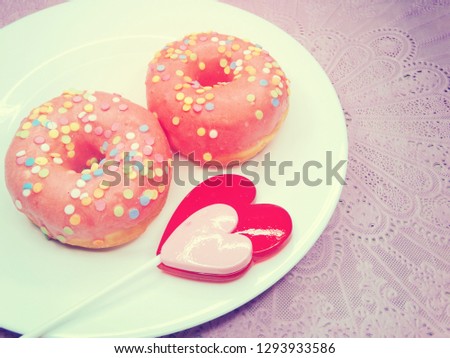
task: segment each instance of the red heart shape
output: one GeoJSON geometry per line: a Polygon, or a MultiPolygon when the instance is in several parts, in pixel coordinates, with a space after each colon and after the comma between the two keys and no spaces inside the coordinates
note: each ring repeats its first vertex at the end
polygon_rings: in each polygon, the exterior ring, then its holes
{"type": "MultiPolygon", "coordinates": [[[[253,249],[253,261],[258,262],[271,256],[280,250],[289,238],[292,231],[292,221],[288,212],[281,207],[271,204],[252,204],[256,194],[256,189],[253,183],[245,177],[233,174],[224,174],[209,178],[194,188],[183,200],[175,211],[164,232],[157,250],[157,255],[159,255],[164,244],[176,228],[194,213],[203,208],[210,205],[220,203],[226,204],[234,208],[238,214],[239,220],[237,225],[233,232],[247,236],[252,241],[253,249]]],[[[239,272],[225,277],[217,275],[207,275],[179,270],[160,264],[160,268],[169,273],[185,277],[213,281],[223,281],[238,278],[244,272],[239,272]]]]}

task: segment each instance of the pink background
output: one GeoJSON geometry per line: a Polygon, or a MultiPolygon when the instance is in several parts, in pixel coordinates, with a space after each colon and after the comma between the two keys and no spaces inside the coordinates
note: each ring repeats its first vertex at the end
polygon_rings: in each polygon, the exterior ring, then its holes
{"type": "MultiPolygon", "coordinates": [[[[279,26],[296,39],[313,54],[329,75],[339,95],[345,114],[349,138],[349,163],[346,186],[338,206],[326,230],[307,256],[283,279],[259,297],[223,317],[174,335],[182,337],[450,337],[450,79],[450,0],[410,1],[354,0],[350,1],[280,0],[246,1],[228,0],[227,2],[256,14],[279,26]]],[[[53,0],[32,0],[26,1],[0,0],[0,27],[31,13],[60,2],[53,0]]],[[[0,329],[0,338],[17,335],[0,329]]]]}

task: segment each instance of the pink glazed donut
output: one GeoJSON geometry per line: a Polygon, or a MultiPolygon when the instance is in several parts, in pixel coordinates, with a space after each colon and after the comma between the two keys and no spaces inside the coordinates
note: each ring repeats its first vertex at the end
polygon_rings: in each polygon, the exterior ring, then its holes
{"type": "Polygon", "coordinates": [[[212,32],[188,35],[181,40],[170,43],[155,55],[149,65],[146,83],[148,108],[157,115],[173,149],[202,163],[214,161],[226,166],[247,160],[263,149],[274,137],[288,111],[289,82],[279,65],[269,53],[251,42],[227,35],[212,32]]]}
{"type": "Polygon", "coordinates": [[[106,248],[123,244],[138,237],[161,210],[166,200],[170,179],[170,168],[168,164],[171,153],[166,137],[156,118],[145,109],[115,94],[89,91],[66,91],[61,95],[34,109],[22,122],[7,152],[5,167],[7,187],[18,209],[28,217],[48,237],[66,244],[88,248],[106,248]]]}

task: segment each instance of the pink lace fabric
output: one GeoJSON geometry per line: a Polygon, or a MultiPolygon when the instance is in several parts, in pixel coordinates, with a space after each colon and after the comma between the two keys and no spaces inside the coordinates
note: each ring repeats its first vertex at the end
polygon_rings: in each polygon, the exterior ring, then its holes
{"type": "Polygon", "coordinates": [[[284,0],[245,1],[227,0],[226,2],[254,13],[279,26],[295,38],[315,56],[331,78],[344,108],[349,138],[349,160],[347,183],[338,206],[326,230],[305,258],[283,279],[255,300],[220,318],[172,336],[183,337],[450,337],[450,167],[449,158],[450,136],[450,0],[411,1],[351,0],[346,1],[284,0]]]}

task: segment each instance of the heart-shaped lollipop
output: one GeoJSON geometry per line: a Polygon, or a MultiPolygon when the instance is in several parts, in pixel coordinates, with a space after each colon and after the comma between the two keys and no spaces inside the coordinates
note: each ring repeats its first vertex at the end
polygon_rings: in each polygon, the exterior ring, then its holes
{"type": "Polygon", "coordinates": [[[203,182],[193,189],[179,205],[169,222],[163,235],[156,253],[161,255],[161,263],[158,267],[168,273],[188,278],[210,281],[228,281],[238,277],[244,273],[251,263],[266,259],[280,250],[290,236],[292,229],[292,221],[290,215],[281,207],[271,204],[252,204],[256,194],[256,189],[253,183],[245,177],[232,174],[226,174],[213,177],[203,182]]]}

